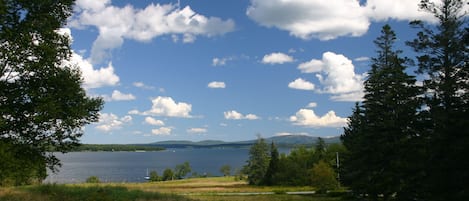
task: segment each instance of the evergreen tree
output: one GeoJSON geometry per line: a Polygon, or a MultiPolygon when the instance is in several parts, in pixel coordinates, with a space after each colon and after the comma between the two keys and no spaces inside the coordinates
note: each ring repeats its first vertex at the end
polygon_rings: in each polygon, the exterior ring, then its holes
{"type": "MultiPolygon", "coordinates": [[[[59,29],[64,26],[73,9],[74,0],[37,1],[1,0],[0,5],[0,141],[13,147],[28,146],[28,151],[36,153],[29,154],[18,152],[12,158],[21,161],[35,161],[39,163],[30,166],[31,171],[42,173],[35,176],[39,179],[45,178],[46,167],[54,170],[60,164],[57,158],[47,151],[51,148],[60,152],[66,152],[78,145],[79,139],[83,134],[83,127],[87,124],[98,120],[98,113],[103,103],[100,98],[87,97],[85,90],[81,87],[82,79],[79,69],[75,66],[65,66],[64,61],[69,60],[71,53],[69,36],[59,33],[59,29]],[[42,159],[36,159],[38,155],[42,159]]],[[[13,154],[13,151],[6,154],[13,154]]]]}
{"type": "Polygon", "coordinates": [[[314,149],[315,162],[318,162],[325,159],[326,155],[326,150],[327,152],[326,146],[327,148],[325,141],[320,137],[318,137],[314,149]]]}
{"type": "Polygon", "coordinates": [[[428,152],[426,165],[428,169],[426,179],[428,200],[469,200],[469,189],[467,183],[469,179],[469,162],[466,158],[469,154],[469,60],[469,29],[467,21],[468,7],[468,0],[443,0],[439,3],[422,0],[420,4],[421,9],[433,14],[438,21],[436,26],[426,24],[420,21],[415,21],[410,24],[420,29],[416,39],[407,43],[419,54],[418,59],[419,73],[426,75],[429,79],[424,81],[425,95],[425,103],[428,108],[428,117],[427,132],[423,133],[428,140],[426,143],[428,152]]]}
{"type": "MultiPolygon", "coordinates": [[[[410,162],[407,156],[412,154],[409,139],[416,138],[418,133],[415,129],[418,118],[416,114],[420,104],[417,98],[419,90],[415,85],[415,78],[405,73],[405,68],[406,59],[399,57],[401,51],[392,49],[397,35],[386,24],[381,31],[382,35],[374,41],[377,47],[377,57],[373,58],[370,72],[365,84],[365,95],[363,105],[363,116],[357,114],[361,125],[358,125],[359,131],[348,130],[348,135],[363,135],[348,138],[344,136],[344,140],[353,139],[357,141],[343,142],[350,151],[349,160],[358,160],[365,163],[360,164],[352,163],[359,166],[348,168],[356,168],[361,178],[356,187],[352,181],[351,185],[354,190],[360,188],[373,199],[377,199],[378,195],[383,195],[385,200],[390,198],[395,194],[400,195],[406,176],[415,172],[407,168],[410,162]],[[364,147],[353,150],[358,146],[364,147]]],[[[349,122],[349,126],[356,123],[349,122]]]]}
{"type": "Polygon", "coordinates": [[[259,137],[259,138],[256,143],[251,146],[249,153],[249,161],[248,159],[247,164],[244,168],[244,171],[247,175],[249,184],[254,185],[261,185],[267,170],[269,163],[268,146],[264,139],[259,137]]]}
{"type": "Polygon", "coordinates": [[[274,177],[278,170],[279,162],[279,153],[273,141],[272,141],[270,149],[270,158],[269,165],[268,167],[262,183],[265,185],[273,185],[275,184],[275,180],[274,177]]]}

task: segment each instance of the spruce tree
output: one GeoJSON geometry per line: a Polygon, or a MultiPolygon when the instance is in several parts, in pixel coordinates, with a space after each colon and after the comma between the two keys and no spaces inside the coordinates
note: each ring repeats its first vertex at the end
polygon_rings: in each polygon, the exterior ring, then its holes
{"type": "Polygon", "coordinates": [[[268,167],[262,183],[265,185],[273,185],[275,184],[275,180],[274,177],[277,172],[279,168],[279,154],[278,150],[275,145],[273,141],[272,141],[270,149],[270,156],[269,165],[268,167]]]}
{"type": "MultiPolygon", "coordinates": [[[[355,186],[351,183],[353,189],[360,188],[373,199],[377,199],[378,195],[383,195],[385,200],[389,199],[395,195],[399,196],[406,181],[407,176],[413,174],[415,170],[408,169],[412,152],[411,140],[417,137],[416,125],[418,120],[417,111],[420,106],[418,98],[419,90],[415,85],[416,79],[405,72],[407,59],[400,57],[401,50],[394,50],[394,44],[397,37],[388,24],[382,27],[381,35],[374,42],[377,47],[377,56],[373,58],[370,72],[365,84],[365,95],[363,103],[363,116],[356,114],[355,118],[359,118],[360,124],[357,131],[347,130],[344,136],[344,143],[351,152],[348,159],[362,161],[362,164],[354,163],[357,167],[348,167],[356,169],[361,181],[355,186]],[[356,141],[346,142],[350,139],[356,141]],[[359,135],[357,136],[346,136],[348,135],[359,135]]],[[[354,125],[354,122],[349,122],[349,125],[354,125]]]]}
{"type": "Polygon", "coordinates": [[[420,29],[416,38],[408,43],[418,54],[418,72],[429,78],[424,81],[425,95],[425,103],[428,108],[428,118],[427,130],[424,134],[427,140],[427,177],[427,200],[469,200],[469,188],[467,182],[469,178],[469,162],[466,158],[469,154],[469,54],[469,29],[467,21],[468,10],[466,9],[469,3],[467,0],[443,0],[437,3],[426,0],[422,0],[420,4],[421,9],[433,14],[438,23],[434,25],[428,25],[420,21],[411,22],[411,25],[420,29]]]}

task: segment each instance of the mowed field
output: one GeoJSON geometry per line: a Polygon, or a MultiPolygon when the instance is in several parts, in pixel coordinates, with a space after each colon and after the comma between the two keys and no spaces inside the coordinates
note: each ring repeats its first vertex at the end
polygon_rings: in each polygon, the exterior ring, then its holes
{"type": "Polygon", "coordinates": [[[215,177],[211,178],[199,178],[160,182],[136,183],[111,183],[89,184],[85,183],[81,184],[50,185],[39,185],[19,187],[8,187],[0,188],[0,200],[5,200],[18,201],[22,200],[29,201],[77,201],[81,200],[114,201],[124,201],[128,200],[143,201],[157,200],[172,201],[205,200],[248,201],[281,201],[285,200],[298,201],[335,201],[342,200],[338,197],[334,197],[323,195],[310,194],[304,195],[292,195],[291,192],[300,192],[311,193],[315,189],[311,187],[283,187],[277,186],[273,187],[253,186],[247,185],[246,181],[235,181],[233,177],[215,177]]]}

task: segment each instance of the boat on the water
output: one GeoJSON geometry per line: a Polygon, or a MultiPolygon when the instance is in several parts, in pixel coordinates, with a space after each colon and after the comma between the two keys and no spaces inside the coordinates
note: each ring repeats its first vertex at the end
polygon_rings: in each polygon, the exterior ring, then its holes
{"type": "Polygon", "coordinates": [[[146,180],[150,180],[149,172],[148,171],[148,167],[146,170],[146,176],[143,178],[146,180]]]}

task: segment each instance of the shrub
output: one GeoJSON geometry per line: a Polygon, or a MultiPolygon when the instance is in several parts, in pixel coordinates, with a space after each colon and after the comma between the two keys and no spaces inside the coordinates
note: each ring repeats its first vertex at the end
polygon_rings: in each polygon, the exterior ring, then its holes
{"type": "Polygon", "coordinates": [[[101,183],[100,179],[96,176],[91,176],[86,179],[86,183],[101,183]]]}

